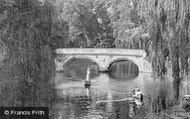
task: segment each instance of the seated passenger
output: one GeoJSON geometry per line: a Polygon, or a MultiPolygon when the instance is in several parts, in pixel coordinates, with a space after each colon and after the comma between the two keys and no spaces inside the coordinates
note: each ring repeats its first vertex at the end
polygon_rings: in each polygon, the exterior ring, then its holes
{"type": "Polygon", "coordinates": [[[134,98],[139,98],[142,102],[142,98],[143,98],[141,90],[139,88],[135,87],[135,88],[132,92],[134,98]]]}

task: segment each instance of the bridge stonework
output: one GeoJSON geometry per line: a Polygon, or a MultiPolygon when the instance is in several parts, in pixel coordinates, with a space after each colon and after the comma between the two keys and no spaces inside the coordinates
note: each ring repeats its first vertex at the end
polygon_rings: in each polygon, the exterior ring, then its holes
{"type": "Polygon", "coordinates": [[[139,72],[151,72],[151,68],[150,64],[146,61],[145,62],[144,58],[146,55],[145,51],[141,50],[127,49],[114,49],[108,48],[104,49],[102,48],[98,49],[92,48],[65,48],[61,49],[58,49],[56,50],[57,56],[55,59],[56,69],[56,71],[59,71],[64,70],[64,65],[68,62],[74,59],[88,59],[94,62],[99,66],[99,70],[103,72],[108,70],[109,66],[114,62],[120,60],[128,60],[134,63],[138,66],[139,70],[139,72]]]}

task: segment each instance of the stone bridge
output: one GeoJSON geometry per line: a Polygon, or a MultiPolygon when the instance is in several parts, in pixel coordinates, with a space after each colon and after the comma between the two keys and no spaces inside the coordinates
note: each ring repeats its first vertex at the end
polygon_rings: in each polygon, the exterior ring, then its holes
{"type": "Polygon", "coordinates": [[[117,61],[122,60],[126,60],[130,61],[134,63],[138,66],[139,70],[139,72],[151,72],[151,66],[148,62],[144,60],[144,58],[146,55],[145,51],[144,50],[128,49],[123,49],[105,48],[64,48],[62,49],[58,49],[56,50],[57,56],[55,59],[56,69],[56,71],[60,71],[64,69],[64,65],[68,62],[73,60],[74,59],[80,59],[80,58],[84,59],[88,59],[94,62],[99,66],[99,70],[102,72],[108,71],[109,66],[114,62],[117,61]]]}

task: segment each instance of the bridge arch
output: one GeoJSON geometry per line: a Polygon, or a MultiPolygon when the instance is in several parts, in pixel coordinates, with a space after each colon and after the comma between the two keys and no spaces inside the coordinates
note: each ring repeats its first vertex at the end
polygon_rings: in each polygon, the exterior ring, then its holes
{"type": "Polygon", "coordinates": [[[78,56],[72,56],[67,58],[67,60],[65,60],[62,67],[63,67],[69,63],[70,62],[71,62],[76,59],[86,59],[91,61],[97,64],[100,69],[101,64],[93,58],[91,57],[86,56],[82,56],[76,55],[78,56]]]}
{"type": "Polygon", "coordinates": [[[126,57],[118,57],[120,58],[115,58],[109,62],[108,67],[107,65],[108,69],[111,65],[112,64],[115,62],[123,60],[132,62],[133,63],[138,67],[138,71],[140,71],[140,67],[141,68],[138,63],[134,60],[126,57]]]}
{"type": "Polygon", "coordinates": [[[104,72],[106,72],[107,71],[109,66],[114,62],[120,60],[127,60],[132,62],[138,66],[140,72],[150,72],[152,71],[151,67],[148,62],[144,61],[144,58],[146,54],[144,50],[126,49],[119,49],[105,48],[107,49],[101,48],[63,48],[61,49],[56,49],[56,52],[57,56],[55,59],[56,71],[60,71],[65,69],[64,68],[63,66],[69,62],[74,59],[88,59],[96,63],[99,67],[99,71],[104,72]]]}

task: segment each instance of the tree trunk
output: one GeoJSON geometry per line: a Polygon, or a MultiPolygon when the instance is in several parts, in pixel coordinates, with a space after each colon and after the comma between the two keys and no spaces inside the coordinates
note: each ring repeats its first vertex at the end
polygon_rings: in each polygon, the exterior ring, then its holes
{"type": "Polygon", "coordinates": [[[173,74],[172,74],[174,79],[173,83],[174,93],[174,99],[177,101],[179,97],[179,90],[180,78],[179,73],[180,75],[179,62],[179,52],[178,48],[175,48],[173,54],[173,56],[172,60],[173,58],[172,66],[172,70],[173,74]]]}

